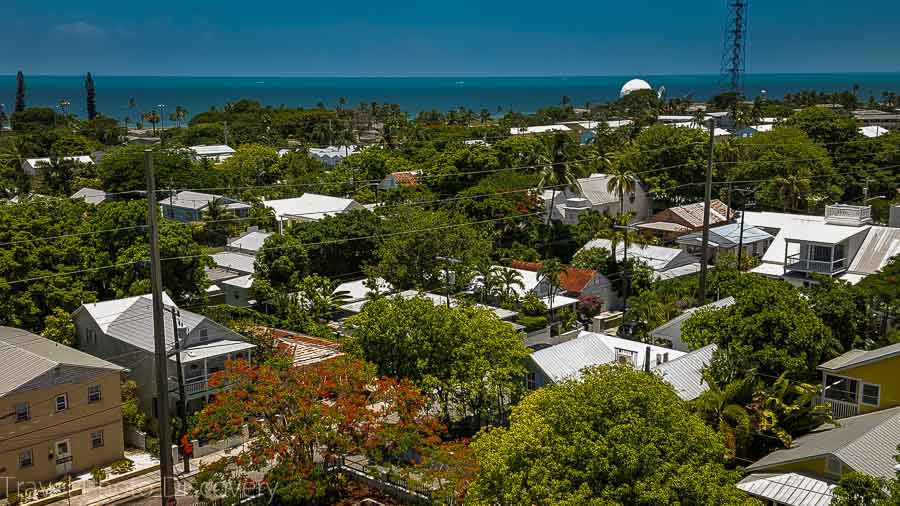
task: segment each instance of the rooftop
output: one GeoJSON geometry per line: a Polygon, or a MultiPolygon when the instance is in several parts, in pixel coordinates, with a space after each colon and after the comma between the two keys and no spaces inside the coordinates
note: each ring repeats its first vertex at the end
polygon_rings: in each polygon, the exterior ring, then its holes
{"type": "Polygon", "coordinates": [[[228,145],[199,145],[188,148],[196,155],[202,157],[212,156],[229,155],[234,154],[236,151],[228,145]]]}
{"type": "Polygon", "coordinates": [[[177,193],[171,197],[159,200],[159,204],[164,205],[170,205],[175,207],[199,210],[206,208],[212,202],[217,199],[222,199],[222,205],[231,208],[249,208],[249,204],[240,203],[236,203],[222,196],[190,191],[183,191],[177,193]]]}
{"type": "Polygon", "coordinates": [[[257,252],[261,249],[265,241],[272,233],[256,230],[252,230],[247,232],[239,237],[233,239],[227,244],[227,248],[234,249],[257,252]]]}
{"type": "Polygon", "coordinates": [[[785,464],[831,455],[835,457],[855,471],[877,477],[888,478],[895,477],[894,465],[897,441],[900,441],[900,406],[842,419],[839,426],[825,424],[808,434],[795,439],[791,447],[773,452],[747,467],[747,471],[763,471],[785,464]]]}
{"type": "MultiPolygon", "coordinates": [[[[589,282],[597,275],[597,271],[567,266],[560,276],[560,287],[569,292],[580,293],[589,282]]],[[[514,260],[510,263],[512,268],[520,271],[529,271],[537,273],[542,267],[542,263],[538,262],[530,262],[518,260],[514,260]]]]}
{"type": "Polygon", "coordinates": [[[873,350],[863,350],[853,349],[818,366],[819,369],[835,372],[886,359],[900,356],[900,342],[892,345],[887,346],[873,350]]]}
{"type": "MultiPolygon", "coordinates": [[[[447,304],[447,300],[445,296],[414,290],[407,290],[395,295],[408,300],[417,297],[428,299],[435,305],[443,305],[447,304]]],[[[501,320],[511,319],[518,314],[514,311],[478,304],[473,306],[490,310],[501,320]]],[[[341,306],[341,309],[350,313],[360,313],[368,300],[364,299],[359,301],[341,306]]],[[[455,307],[459,305],[459,301],[451,296],[450,301],[450,307],[455,307]]]]}
{"type": "Polygon", "coordinates": [[[779,504],[791,506],[829,506],[832,499],[832,492],[836,485],[832,482],[800,473],[756,473],[749,475],[737,484],[737,488],[751,495],[779,504]]]}
{"type": "Polygon", "coordinates": [[[736,300],[732,297],[727,297],[697,308],[689,308],[680,315],[654,329],[649,333],[653,336],[667,339],[673,342],[681,341],[682,329],[683,323],[693,316],[696,311],[700,309],[711,308],[720,308],[733,305],[736,300]]]}
{"type": "Polygon", "coordinates": [[[106,192],[102,190],[90,188],[82,188],[70,197],[72,199],[82,199],[89,204],[99,204],[105,201],[107,196],[106,192]]]}
{"type": "Polygon", "coordinates": [[[4,396],[27,385],[30,381],[61,365],[117,371],[123,370],[119,366],[88,354],[18,328],[0,326],[0,396],[4,396]]]}
{"type": "Polygon", "coordinates": [[[283,220],[296,217],[308,220],[319,220],[354,208],[361,207],[355,200],[310,193],[306,193],[300,197],[285,199],[262,201],[265,206],[274,210],[277,220],[283,220]]]}
{"type": "Polygon", "coordinates": [[[556,124],[554,125],[548,125],[524,127],[514,127],[510,128],[510,135],[536,134],[554,132],[568,132],[572,130],[568,126],[560,124],[556,124]]]}
{"type": "MultiPolygon", "coordinates": [[[[730,248],[735,247],[740,243],[747,245],[762,241],[773,239],[772,235],[757,227],[750,227],[744,226],[742,233],[740,223],[731,223],[715,227],[709,229],[709,239],[710,243],[713,247],[730,248]]],[[[675,241],[680,244],[702,244],[702,231],[683,235],[675,241]]]]}
{"type": "Polygon", "coordinates": [[[656,366],[653,370],[675,389],[680,398],[687,401],[695,399],[707,391],[709,387],[703,377],[703,372],[712,361],[713,355],[718,348],[715,344],[711,344],[656,366]]]}
{"type": "Polygon", "coordinates": [[[211,255],[213,261],[218,267],[239,272],[245,274],[251,274],[255,272],[255,256],[231,251],[226,251],[217,253],[211,255]]]}

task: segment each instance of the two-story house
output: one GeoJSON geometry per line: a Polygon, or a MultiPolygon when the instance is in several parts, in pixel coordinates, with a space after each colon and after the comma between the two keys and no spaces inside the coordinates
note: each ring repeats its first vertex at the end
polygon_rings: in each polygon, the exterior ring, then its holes
{"type": "Polygon", "coordinates": [[[123,457],[124,448],[120,384],[122,367],[23,330],[9,327],[0,327],[0,410],[0,473],[6,480],[0,487],[0,495],[17,492],[18,487],[30,484],[53,481],[64,476],[90,471],[94,467],[107,465],[123,457]]]}
{"type": "MultiPolygon", "coordinates": [[[[693,232],[702,231],[704,223],[705,203],[697,202],[663,210],[651,216],[642,222],[635,225],[640,229],[657,236],[666,244],[673,242],[680,236],[693,232]]],[[[728,205],[717,199],[713,199],[710,203],[710,217],[709,226],[713,227],[729,223],[734,217],[734,212],[728,205]]]]}
{"type": "Polygon", "coordinates": [[[873,350],[851,350],[818,366],[822,376],[823,400],[831,404],[834,417],[839,419],[893,407],[900,406],[900,343],[873,350]]]}
{"type": "MultiPolygon", "coordinates": [[[[155,350],[151,295],[139,296],[82,305],[73,315],[78,334],[79,348],[92,355],[109,360],[127,369],[126,375],[137,382],[139,399],[146,413],[156,420],[158,394],[155,381],[155,350]]],[[[176,379],[175,332],[178,332],[180,356],[189,413],[200,409],[219,388],[210,384],[209,380],[213,374],[224,369],[226,361],[233,359],[251,359],[255,345],[245,342],[241,335],[201,315],[178,309],[168,296],[164,295],[164,320],[169,377],[176,379]],[[177,313],[176,323],[171,315],[174,309],[177,313]]],[[[177,383],[172,381],[170,403],[177,399],[177,383]]]]}
{"type": "Polygon", "coordinates": [[[596,173],[587,178],[579,178],[577,187],[553,190],[544,190],[540,195],[548,212],[553,220],[566,224],[577,224],[581,215],[586,212],[593,211],[609,215],[617,215],[622,211],[634,214],[633,220],[641,220],[649,217],[651,200],[649,194],[641,184],[637,184],[635,190],[624,194],[624,205],[620,199],[618,193],[609,191],[609,182],[612,176],[605,174],[596,173]]]}
{"type": "Polygon", "coordinates": [[[775,451],[744,468],[749,473],[736,487],[769,504],[795,506],[826,506],[831,503],[833,490],[842,477],[852,471],[880,478],[895,479],[897,443],[900,439],[900,406],[842,419],[839,425],[825,424],[808,434],[795,439],[789,448],[775,451]]]}
{"type": "MultiPolygon", "coordinates": [[[[583,297],[597,297],[601,305],[598,311],[606,311],[621,304],[621,297],[615,290],[611,281],[601,273],[594,270],[566,266],[565,270],[560,273],[558,286],[555,290],[555,296],[552,304],[554,309],[573,304],[583,297]]],[[[528,292],[532,292],[543,298],[550,308],[549,294],[550,290],[550,282],[539,273],[543,263],[512,260],[510,268],[498,267],[502,269],[513,269],[519,272],[523,281],[523,287],[514,287],[521,297],[528,292]]]]}

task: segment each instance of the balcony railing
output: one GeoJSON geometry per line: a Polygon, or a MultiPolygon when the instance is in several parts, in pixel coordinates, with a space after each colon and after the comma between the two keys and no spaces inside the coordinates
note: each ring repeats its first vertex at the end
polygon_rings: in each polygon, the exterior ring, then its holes
{"type": "Polygon", "coordinates": [[[841,419],[859,415],[859,408],[858,404],[849,402],[825,398],[820,398],[819,403],[827,403],[831,404],[832,410],[832,415],[834,419],[841,419]]]}
{"type": "Polygon", "coordinates": [[[826,222],[832,224],[858,226],[871,223],[871,206],[834,205],[826,206],[825,215],[826,222]]]}
{"type": "Polygon", "coordinates": [[[186,395],[195,395],[209,390],[209,386],[207,381],[202,378],[197,379],[185,379],[185,391],[186,395]]]}
{"type": "Polygon", "coordinates": [[[785,266],[785,270],[790,270],[804,272],[811,272],[831,275],[846,270],[846,259],[837,259],[833,261],[821,261],[804,258],[803,259],[799,253],[787,256],[785,266]]]}

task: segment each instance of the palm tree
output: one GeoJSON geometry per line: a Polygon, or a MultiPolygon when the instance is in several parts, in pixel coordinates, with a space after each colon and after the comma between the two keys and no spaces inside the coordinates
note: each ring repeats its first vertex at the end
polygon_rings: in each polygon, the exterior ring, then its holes
{"type": "Polygon", "coordinates": [[[127,115],[123,118],[123,122],[125,126],[126,132],[128,131],[128,126],[131,121],[131,117],[128,115],[127,115]]]}
{"type": "Polygon", "coordinates": [[[538,278],[548,281],[548,299],[550,308],[551,322],[553,319],[553,307],[556,296],[560,290],[560,280],[561,276],[566,270],[565,266],[557,259],[553,258],[544,261],[538,271],[538,278]]]}
{"type": "Polygon", "coordinates": [[[339,110],[343,110],[347,103],[347,98],[343,96],[340,96],[338,100],[338,108],[339,110]]]}
{"type": "Polygon", "coordinates": [[[519,298],[514,287],[518,286],[520,289],[524,290],[524,283],[520,272],[511,268],[503,268],[498,270],[498,277],[497,281],[502,288],[501,292],[501,296],[507,304],[508,303],[513,302],[519,298]]]}
{"type": "Polygon", "coordinates": [[[485,108],[480,109],[479,117],[480,121],[482,125],[483,125],[490,121],[491,117],[491,116],[490,112],[485,108]]]}
{"type": "Polygon", "coordinates": [[[495,295],[499,287],[499,267],[492,265],[489,261],[485,260],[476,264],[474,268],[474,275],[480,279],[480,285],[478,290],[481,303],[486,303],[487,299],[495,295]]]}
{"type": "Polygon", "coordinates": [[[704,381],[710,387],[695,402],[699,409],[705,416],[708,422],[717,428],[725,439],[725,444],[727,453],[726,457],[732,459],[739,455],[743,455],[750,441],[752,422],[751,415],[745,407],[752,399],[755,385],[752,379],[739,379],[720,387],[707,370],[703,375],[704,381]]]}
{"type": "Polygon", "coordinates": [[[612,164],[607,185],[607,190],[611,193],[617,194],[620,201],[620,215],[625,213],[624,209],[625,193],[631,194],[636,191],[638,180],[637,176],[630,170],[625,168],[620,164],[612,164]]]}
{"type": "Polygon", "coordinates": [[[153,126],[153,132],[156,133],[156,125],[160,122],[161,118],[159,112],[156,110],[152,110],[143,114],[143,118],[153,126]]]}
{"type": "Polygon", "coordinates": [[[558,188],[565,190],[580,188],[577,178],[568,161],[572,140],[566,133],[557,133],[552,136],[548,143],[544,144],[539,154],[540,164],[544,166],[541,171],[541,178],[537,187],[541,192],[547,187],[552,187],[552,196],[548,208],[547,223],[549,227],[556,194],[558,188]]]}
{"type": "Polygon", "coordinates": [[[809,191],[811,187],[811,182],[806,171],[802,171],[801,173],[797,173],[786,176],[778,176],[773,180],[783,199],[784,209],[786,212],[790,207],[793,211],[798,209],[799,201],[801,195],[809,191]]]}

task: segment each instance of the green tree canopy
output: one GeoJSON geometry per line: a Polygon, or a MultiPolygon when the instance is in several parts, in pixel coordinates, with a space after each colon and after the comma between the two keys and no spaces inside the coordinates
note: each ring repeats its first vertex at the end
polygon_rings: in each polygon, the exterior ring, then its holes
{"type": "Polygon", "coordinates": [[[742,505],[755,503],[733,486],[742,475],[723,466],[725,448],[721,437],[690,411],[669,386],[659,377],[619,366],[601,366],[586,373],[581,380],[544,388],[530,394],[513,410],[508,429],[496,428],[481,434],[472,445],[481,471],[470,487],[468,499],[474,504],[558,504],[562,505],[651,504],[699,504],[742,505]]]}

